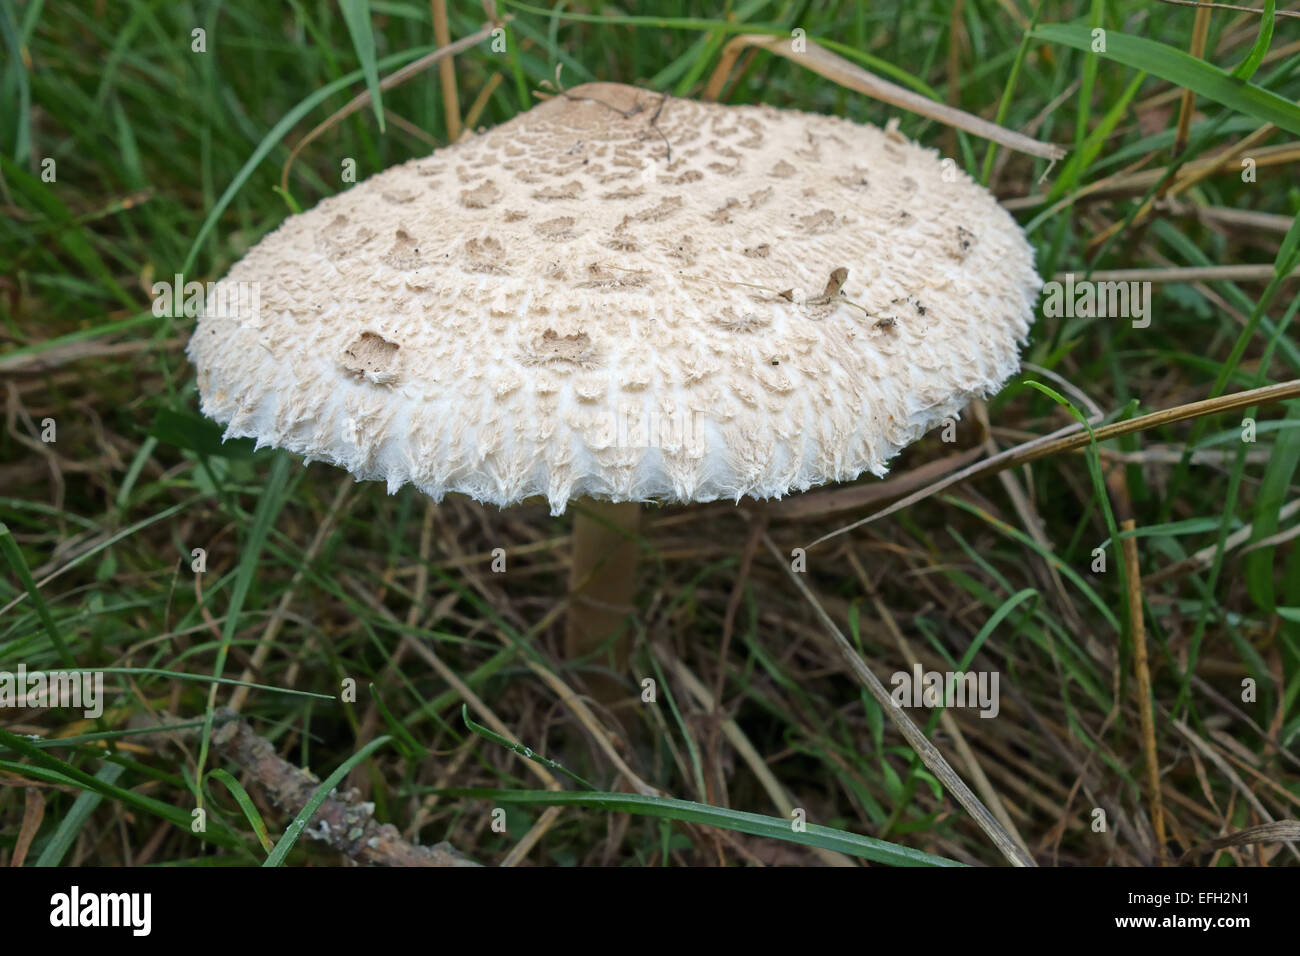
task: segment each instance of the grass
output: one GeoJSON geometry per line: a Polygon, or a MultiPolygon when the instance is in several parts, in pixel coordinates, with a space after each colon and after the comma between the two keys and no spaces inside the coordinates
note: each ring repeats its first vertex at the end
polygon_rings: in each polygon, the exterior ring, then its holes
{"type": "MultiPolygon", "coordinates": [[[[0,708],[0,862],[61,865],[338,865],[339,850],[299,836],[335,783],[414,843],[444,842],[481,864],[652,865],[1004,862],[840,661],[812,603],[846,631],[874,674],[972,668],[1000,678],[998,717],[958,707],[913,712],[951,764],[1042,864],[1108,864],[1295,865],[1300,855],[1277,835],[1193,854],[1217,838],[1300,816],[1300,549],[1296,549],[1300,406],[1294,399],[1143,428],[959,484],[811,549],[804,597],[760,544],[764,528],[785,554],[932,482],[920,468],[969,449],[1004,450],[1086,418],[1091,428],[1300,377],[1295,335],[1300,254],[1300,19],[1213,11],[1203,61],[1190,56],[1195,9],[1157,3],[969,0],[965,3],[660,2],[632,17],[613,5],[502,3],[504,51],[490,38],[454,59],[461,118],[490,127],[528,107],[543,83],[615,80],[698,97],[732,35],[796,30],[881,77],[1071,151],[1056,167],[863,97],[768,52],[742,52],[721,99],[830,113],[900,128],[986,182],[1028,229],[1042,275],[1155,269],[1150,325],[1039,314],[1021,378],[966,416],[951,444],[929,435],[896,461],[888,497],[867,477],[848,506],[820,492],[783,504],[650,509],[641,537],[645,570],[629,689],[652,678],[657,700],[632,712],[637,731],[567,701],[601,662],[560,659],[569,524],[536,505],[502,511],[353,483],[339,470],[232,441],[201,417],[183,349],[191,323],[152,315],[154,281],[218,279],[267,230],[340,189],[341,162],[354,159],[359,179],[445,144],[449,122],[435,68],[381,91],[382,79],[435,49],[431,4],[420,2],[0,2],[0,364],[6,420],[0,439],[0,670],[102,669],[107,701],[97,719],[68,708],[0,708]],[[283,758],[323,779],[304,808],[277,806],[264,779],[221,744],[231,705],[283,758]],[[1148,646],[1154,742],[1144,740],[1134,659],[1137,620],[1148,646]],[[309,131],[366,89],[375,96],[305,146],[279,189],[289,152],[309,131]],[[1240,263],[1264,267],[1261,281],[1200,280],[1182,270],[1240,263]],[[1184,90],[1194,91],[1186,149],[1173,155],[1184,90]],[[1152,742],[1161,787],[1155,799],[1144,754],[1152,742]]],[[[453,41],[484,26],[477,3],[449,5],[453,41]]]]}

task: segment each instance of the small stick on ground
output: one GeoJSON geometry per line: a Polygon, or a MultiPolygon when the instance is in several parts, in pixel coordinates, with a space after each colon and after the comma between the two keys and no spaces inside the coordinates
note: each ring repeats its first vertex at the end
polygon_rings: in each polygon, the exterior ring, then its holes
{"type": "MultiPolygon", "coordinates": [[[[352,803],[351,792],[335,792],[322,803],[304,831],[307,836],[327,844],[358,864],[380,866],[479,866],[462,856],[447,841],[428,847],[407,842],[393,825],[377,823],[373,817],[373,804],[352,803]]],[[[213,735],[212,742],[215,750],[245,770],[260,786],[273,803],[290,814],[296,814],[306,805],[321,783],[315,775],[294,766],[279,756],[269,742],[256,734],[245,721],[228,719],[213,735]]],[[[234,718],[234,712],[224,708],[217,713],[221,718],[234,718]]]]}

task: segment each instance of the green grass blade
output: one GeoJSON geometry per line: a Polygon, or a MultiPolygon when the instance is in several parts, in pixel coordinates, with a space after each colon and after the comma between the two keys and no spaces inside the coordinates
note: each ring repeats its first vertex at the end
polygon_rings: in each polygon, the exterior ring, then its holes
{"type": "MultiPolygon", "coordinates": [[[[1033,32],[1041,12],[1041,2],[1035,5],[1033,16],[1022,36],[993,121],[1000,126],[1004,125],[1010,107],[1033,32]]],[[[989,182],[998,148],[997,144],[991,142],[987,145],[979,181],[986,186],[989,182]]]]}
{"type": "Polygon", "coordinates": [[[563,774],[572,779],[587,789],[595,791],[595,787],[557,762],[544,757],[529,748],[515,743],[483,726],[476,723],[469,717],[467,705],[462,704],[462,718],[467,727],[474,733],[499,745],[517,754],[563,774]]]}
{"type": "Polygon", "coordinates": [[[380,133],[385,132],[385,121],[380,89],[375,44],[371,23],[369,0],[340,0],[341,9],[364,75],[367,87],[371,95],[371,103],[379,124],[380,133]]]}
{"type": "Polygon", "coordinates": [[[1139,72],[1131,81],[1123,93],[1112,105],[1098,125],[1069,157],[1057,181],[1049,193],[1047,203],[1053,203],[1073,187],[1085,171],[1089,169],[1118,124],[1127,112],[1130,103],[1146,74],[1139,72]]]}
{"type": "Polygon", "coordinates": [[[904,866],[961,866],[958,862],[899,845],[844,831],[811,823],[802,831],[795,831],[793,821],[672,798],[609,792],[584,793],[552,791],[524,791],[480,789],[445,790],[449,796],[482,798],[499,803],[590,808],[612,813],[625,813],[705,825],[817,848],[827,849],[879,863],[904,866]]]}
{"type": "MultiPolygon", "coordinates": [[[[1235,78],[1224,70],[1173,47],[1155,41],[1111,30],[1106,32],[1106,48],[1101,55],[1134,69],[1141,70],[1194,92],[1221,105],[1272,124],[1300,136],[1300,107],[1277,94],[1235,78]]],[[[1038,26],[1033,32],[1034,38],[1086,51],[1091,51],[1093,42],[1089,28],[1082,24],[1053,23],[1038,26]]]]}
{"type": "Polygon", "coordinates": [[[217,779],[232,793],[262,846],[268,855],[275,849],[270,839],[265,822],[247,792],[233,776],[223,769],[215,768],[207,774],[209,779],[217,779]]]}
{"type": "Polygon", "coordinates": [[[263,866],[270,867],[281,866],[309,821],[334,788],[338,786],[352,769],[376,750],[393,739],[387,735],[376,738],[340,765],[316,790],[288,827],[269,855],[263,866]]]}
{"type": "Polygon", "coordinates": [[[54,620],[31,574],[23,555],[7,525],[0,521],[0,551],[4,552],[5,557],[31,600],[34,608],[52,643],[59,653],[66,666],[70,668],[75,666],[75,661],[54,620]]]}
{"type": "Polygon", "coordinates": [[[22,164],[26,162],[30,153],[31,96],[27,73],[22,54],[23,44],[13,17],[14,8],[7,2],[0,5],[0,31],[3,35],[4,44],[8,49],[8,73],[12,78],[7,85],[12,85],[16,91],[17,100],[13,114],[15,129],[12,151],[12,157],[15,163],[22,164]]]}
{"type": "MultiPolygon", "coordinates": [[[[1300,430],[1290,429],[1280,432],[1275,442],[1256,498],[1250,540],[1252,544],[1275,534],[1279,524],[1279,512],[1286,502],[1290,486],[1300,461],[1300,430]]],[[[1250,596],[1263,611],[1272,612],[1275,606],[1274,561],[1276,546],[1271,545],[1250,551],[1245,557],[1244,571],[1250,596]]],[[[1288,417],[1292,419],[1300,418],[1300,404],[1290,403],[1288,417]]]]}
{"type": "Polygon", "coordinates": [[[45,217],[53,237],[67,254],[85,270],[98,279],[104,289],[129,310],[134,311],[141,304],[123,288],[89,239],[91,233],[84,223],[78,222],[71,212],[49,185],[29,174],[4,155],[0,153],[0,167],[10,187],[28,199],[45,217]]]}
{"type": "MultiPolygon", "coordinates": [[[[103,793],[92,790],[84,790],[77,797],[68,813],[61,819],[54,833],[34,865],[41,867],[50,867],[59,865],[89,817],[103,800],[103,793]]],[[[121,765],[110,763],[105,765],[94,775],[104,785],[113,785],[125,770],[121,765]]]]}
{"type": "MultiPolygon", "coordinates": [[[[276,457],[265,487],[259,498],[250,532],[241,555],[227,611],[213,676],[221,679],[230,645],[237,629],[241,612],[259,563],[259,557],[275,519],[286,500],[286,489],[290,459],[289,455],[281,454],[276,457]]],[[[213,684],[210,690],[195,777],[196,787],[202,777],[210,740],[217,684],[213,684]]]]}
{"type": "MultiPolygon", "coordinates": [[[[195,235],[180,271],[185,274],[190,271],[207,237],[236,195],[259,165],[277,144],[313,109],[330,98],[334,93],[347,88],[364,74],[360,71],[354,71],[320,87],[302,100],[279,120],[258,144],[253,153],[239,170],[210,210],[195,235]]],[[[415,48],[379,60],[379,66],[385,69],[402,65],[432,51],[427,48],[415,48]]]]}
{"type": "Polygon", "coordinates": [[[1261,65],[1270,46],[1275,24],[1275,0],[1265,0],[1261,21],[1260,32],[1254,45],[1246,58],[1231,74],[1234,78],[1244,81],[1249,80],[1261,65]]]}
{"type": "MultiPolygon", "coordinates": [[[[125,805],[165,820],[182,829],[187,833],[191,832],[192,816],[181,807],[119,787],[84,771],[43,751],[27,739],[0,729],[0,743],[28,758],[31,764],[3,763],[10,772],[58,782],[62,785],[72,784],[114,799],[125,805]]],[[[203,839],[228,848],[240,848],[243,844],[233,835],[222,830],[214,831],[210,830],[198,835],[203,839]]]]}

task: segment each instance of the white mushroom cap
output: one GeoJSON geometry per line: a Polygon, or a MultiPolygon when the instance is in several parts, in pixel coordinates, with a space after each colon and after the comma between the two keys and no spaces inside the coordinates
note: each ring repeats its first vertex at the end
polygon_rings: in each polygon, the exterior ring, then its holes
{"type": "Polygon", "coordinates": [[[775,497],[871,472],[881,476],[897,451],[1013,375],[1041,284],[1024,233],[988,192],[936,154],[897,134],[833,117],[762,107],[704,104],[604,82],[578,87],[472,139],[390,169],[285,221],[238,262],[216,288],[218,305],[251,291],[257,308],[207,308],[189,345],[206,415],[229,424],[226,437],[247,437],[346,468],[359,478],[386,480],[391,492],[409,481],[436,499],[451,491],[503,506],[541,494],[558,515],[573,498],[676,502],[775,497]]]}

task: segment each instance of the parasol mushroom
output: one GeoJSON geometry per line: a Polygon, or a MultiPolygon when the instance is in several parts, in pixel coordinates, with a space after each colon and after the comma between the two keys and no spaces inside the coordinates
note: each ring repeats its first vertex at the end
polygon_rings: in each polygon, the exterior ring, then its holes
{"type": "Polygon", "coordinates": [[[234,265],[222,283],[253,284],[258,309],[202,315],[189,346],[205,414],[227,424],[226,437],[249,437],[387,484],[390,493],[410,482],[436,500],[453,491],[502,508],[541,495],[557,516],[576,503],[567,652],[574,657],[612,643],[616,670],[626,660],[627,639],[610,640],[633,606],[639,504],[777,498],[823,484],[882,474],[896,452],[1015,373],[1040,284],[1023,231],[989,193],[950,163],[898,133],[827,116],[765,107],[703,104],[617,84],[593,82],[558,95],[490,131],[387,170],[286,220],[234,265]]]}

